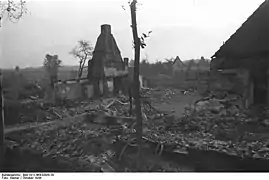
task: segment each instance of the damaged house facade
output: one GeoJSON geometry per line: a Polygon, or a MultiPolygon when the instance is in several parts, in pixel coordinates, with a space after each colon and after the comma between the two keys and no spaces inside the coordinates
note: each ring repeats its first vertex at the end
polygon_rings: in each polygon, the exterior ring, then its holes
{"type": "Polygon", "coordinates": [[[230,89],[233,89],[243,96],[243,105],[246,109],[252,105],[268,104],[269,102],[268,74],[269,64],[269,1],[265,0],[260,6],[242,25],[220,48],[212,57],[211,66],[211,71],[218,73],[231,79],[230,89]]]}

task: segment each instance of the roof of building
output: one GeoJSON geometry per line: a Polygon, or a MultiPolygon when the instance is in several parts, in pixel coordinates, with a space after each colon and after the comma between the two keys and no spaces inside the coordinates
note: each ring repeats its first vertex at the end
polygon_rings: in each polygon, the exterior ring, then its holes
{"type": "Polygon", "coordinates": [[[93,66],[94,66],[93,70],[95,75],[99,76],[101,72],[103,67],[113,67],[117,69],[118,70],[124,70],[124,65],[119,48],[118,47],[115,39],[111,33],[111,29],[110,25],[102,25],[101,28],[101,33],[98,38],[94,49],[93,58],[93,66]],[[102,61],[105,56],[105,62],[102,61]]]}
{"type": "Polygon", "coordinates": [[[211,58],[217,57],[216,58],[222,57],[235,58],[245,58],[269,53],[269,0],[265,0],[259,7],[242,25],[220,48],[211,58]]]}
{"type": "Polygon", "coordinates": [[[179,57],[180,56],[177,56],[174,61],[173,64],[173,66],[176,62],[180,62],[182,65],[183,63],[179,57]]]}

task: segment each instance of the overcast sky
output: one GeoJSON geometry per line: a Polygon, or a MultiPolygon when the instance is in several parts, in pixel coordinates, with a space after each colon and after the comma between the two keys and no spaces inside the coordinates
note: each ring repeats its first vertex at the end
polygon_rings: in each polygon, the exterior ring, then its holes
{"type": "MultiPolygon", "coordinates": [[[[122,56],[133,58],[132,37],[130,25],[130,13],[128,5],[128,0],[80,0],[68,1],[60,0],[56,1],[48,0],[44,1],[36,0],[28,0],[27,5],[29,13],[17,24],[13,24],[5,20],[2,24],[0,31],[0,67],[11,68],[17,65],[22,67],[29,66],[41,66],[46,53],[58,54],[66,65],[73,65],[77,63],[68,53],[79,39],[85,39],[91,41],[94,46],[97,38],[100,33],[100,25],[107,23],[112,25],[112,32],[121,51],[122,56]],[[126,10],[121,7],[124,6],[126,10]]],[[[163,60],[165,58],[178,56],[183,60],[202,57],[203,56],[210,58],[219,48],[242,24],[258,7],[265,0],[161,0],[138,0],[143,4],[139,6],[137,10],[139,34],[152,30],[152,35],[147,41],[147,47],[141,51],[143,57],[147,54],[149,61],[163,60]]]]}

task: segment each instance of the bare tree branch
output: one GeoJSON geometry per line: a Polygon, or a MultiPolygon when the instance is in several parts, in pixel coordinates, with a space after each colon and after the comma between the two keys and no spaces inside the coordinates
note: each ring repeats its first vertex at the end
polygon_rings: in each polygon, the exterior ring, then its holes
{"type": "Polygon", "coordinates": [[[81,78],[86,61],[90,60],[92,58],[93,48],[93,47],[89,41],[83,40],[79,40],[78,43],[78,45],[73,48],[70,53],[74,57],[78,59],[79,59],[79,63],[78,78],[81,78]]]}
{"type": "Polygon", "coordinates": [[[0,1],[0,21],[3,20],[4,16],[6,16],[8,20],[9,20],[14,23],[18,22],[18,20],[22,18],[23,15],[27,13],[26,2],[27,1],[21,0],[17,1],[13,0],[8,0],[6,1],[0,1]]]}

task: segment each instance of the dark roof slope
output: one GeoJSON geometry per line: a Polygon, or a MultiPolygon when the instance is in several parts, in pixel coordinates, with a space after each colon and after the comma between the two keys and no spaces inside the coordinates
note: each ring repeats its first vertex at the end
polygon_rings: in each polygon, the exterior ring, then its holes
{"type": "Polygon", "coordinates": [[[179,57],[178,55],[173,62],[173,66],[178,60],[182,65],[183,63],[179,57]]]}
{"type": "Polygon", "coordinates": [[[260,6],[242,25],[230,38],[211,58],[218,57],[242,58],[259,55],[262,53],[269,53],[269,0],[265,0],[260,6]]]}

